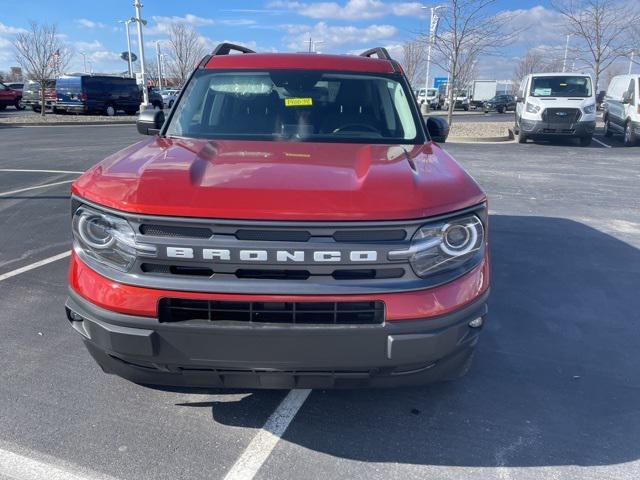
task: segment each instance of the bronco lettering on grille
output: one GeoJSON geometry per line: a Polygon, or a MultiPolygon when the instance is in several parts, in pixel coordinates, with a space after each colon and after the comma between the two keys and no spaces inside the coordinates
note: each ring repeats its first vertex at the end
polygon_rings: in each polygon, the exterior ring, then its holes
{"type": "Polygon", "coordinates": [[[196,252],[193,248],[166,247],[166,254],[168,258],[197,259],[227,262],[235,261],[242,262],[275,262],[280,263],[308,261],[318,263],[349,261],[354,262],[375,262],[379,258],[376,250],[361,250],[344,252],[338,251],[315,251],[293,250],[282,250],[270,251],[257,249],[249,250],[240,249],[236,250],[204,248],[196,252]]]}

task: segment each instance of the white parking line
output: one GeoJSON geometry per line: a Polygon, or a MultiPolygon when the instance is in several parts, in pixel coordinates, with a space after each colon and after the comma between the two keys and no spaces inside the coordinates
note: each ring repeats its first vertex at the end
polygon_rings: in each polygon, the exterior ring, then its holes
{"type": "Polygon", "coordinates": [[[605,143],[601,141],[594,137],[592,140],[603,146],[607,148],[612,148],[612,146],[605,143]]]}
{"type": "Polygon", "coordinates": [[[76,179],[70,179],[72,180],[67,180],[46,184],[29,187],[24,188],[11,191],[3,192],[0,193],[0,197],[23,192],[32,190],[37,189],[49,187],[63,184],[68,183],[72,183],[76,179]]]}
{"type": "Polygon", "coordinates": [[[64,466],[54,464],[60,462],[44,462],[22,455],[5,450],[0,449],[0,477],[7,477],[11,479],[22,480],[116,480],[114,477],[90,471],[83,471],[79,468],[71,468],[64,466]]]}
{"type": "Polygon", "coordinates": [[[31,169],[18,169],[0,168],[0,172],[14,172],[37,173],[50,173],[73,174],[77,174],[79,175],[84,173],[83,171],[79,171],[57,170],[53,170],[31,169]]]}
{"type": "Polygon", "coordinates": [[[226,475],[224,480],[252,480],[266,460],[311,392],[309,389],[299,389],[290,391],[266,422],[262,429],[257,433],[245,450],[226,475]]]}
{"type": "Polygon", "coordinates": [[[40,267],[64,258],[70,256],[71,251],[67,251],[62,253],[31,264],[17,269],[0,275],[0,281],[2,281],[26,272],[40,267]]]}

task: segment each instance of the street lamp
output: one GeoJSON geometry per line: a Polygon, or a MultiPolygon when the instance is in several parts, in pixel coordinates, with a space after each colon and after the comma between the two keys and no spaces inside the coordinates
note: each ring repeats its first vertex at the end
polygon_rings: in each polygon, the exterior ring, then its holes
{"type": "Polygon", "coordinates": [[[632,68],[634,60],[635,51],[633,50],[632,49],[630,56],[628,71],[628,75],[632,73],[632,68]]]}
{"type": "Polygon", "coordinates": [[[319,44],[321,44],[325,42],[321,40],[316,40],[314,41],[311,37],[304,43],[308,43],[309,45],[308,53],[315,53],[316,51],[316,46],[319,44]]]}
{"type": "Polygon", "coordinates": [[[142,5],[139,0],[134,0],[133,7],[134,5],[136,15],[130,20],[137,23],[137,28],[138,36],[140,68],[141,81],[143,89],[143,102],[140,107],[141,112],[145,110],[149,107],[149,100],[145,77],[145,65],[144,48],[142,26],[147,24],[146,20],[143,20],[141,16],[141,11],[142,5]]]}
{"type": "Polygon", "coordinates": [[[156,55],[158,74],[158,89],[162,91],[162,68],[161,61],[160,42],[156,40],[156,55]]]}
{"type": "Polygon", "coordinates": [[[129,77],[131,78],[133,76],[133,72],[131,54],[131,44],[130,39],[129,24],[135,20],[130,19],[128,20],[120,20],[117,22],[125,25],[126,36],[127,40],[127,56],[129,77]]]}
{"type": "Polygon", "coordinates": [[[79,52],[83,57],[83,72],[87,74],[86,52],[79,52]]]}
{"type": "Polygon", "coordinates": [[[430,8],[430,16],[429,33],[428,40],[427,63],[426,68],[425,91],[425,96],[429,86],[430,68],[432,47],[437,29],[438,23],[439,21],[438,10],[446,8],[445,4],[431,7],[422,6],[422,9],[430,8]]]}
{"type": "Polygon", "coordinates": [[[572,34],[567,34],[566,37],[566,41],[564,54],[563,67],[562,71],[563,73],[566,72],[566,65],[568,52],[569,42],[571,35],[572,34]]]}

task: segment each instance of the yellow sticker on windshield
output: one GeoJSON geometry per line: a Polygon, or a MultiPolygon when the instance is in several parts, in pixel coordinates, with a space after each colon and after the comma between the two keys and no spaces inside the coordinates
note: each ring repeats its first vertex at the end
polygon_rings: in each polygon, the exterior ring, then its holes
{"type": "Polygon", "coordinates": [[[309,106],[313,106],[312,98],[286,98],[285,101],[285,106],[288,107],[309,106]]]}

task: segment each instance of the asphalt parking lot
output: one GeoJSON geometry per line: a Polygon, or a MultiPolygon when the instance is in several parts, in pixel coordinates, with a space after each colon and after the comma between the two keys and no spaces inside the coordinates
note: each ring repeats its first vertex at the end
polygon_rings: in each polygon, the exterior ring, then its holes
{"type": "MultiPolygon", "coordinates": [[[[619,140],[599,137],[586,149],[567,142],[444,145],[488,191],[491,214],[492,291],[489,320],[471,374],[458,382],[394,390],[312,391],[255,476],[260,479],[339,478],[388,479],[640,479],[640,294],[640,147],[622,148],[619,140]]],[[[224,479],[287,394],[283,391],[220,391],[207,394],[180,394],[149,390],[99,372],[64,316],[67,259],[63,255],[70,247],[69,181],[108,154],[141,139],[133,126],[0,128],[0,428],[0,478],[21,478],[15,473],[41,468],[45,479],[224,479]]]]}

